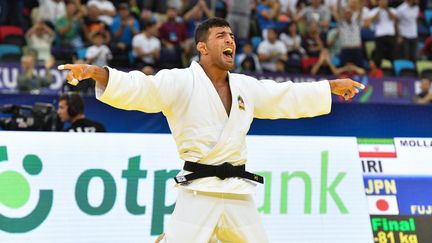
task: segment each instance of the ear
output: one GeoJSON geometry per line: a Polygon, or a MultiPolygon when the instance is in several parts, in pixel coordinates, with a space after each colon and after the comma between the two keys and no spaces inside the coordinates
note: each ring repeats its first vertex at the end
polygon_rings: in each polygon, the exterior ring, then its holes
{"type": "Polygon", "coordinates": [[[208,53],[206,44],[203,42],[198,42],[197,47],[198,52],[202,55],[207,55],[208,53]]]}

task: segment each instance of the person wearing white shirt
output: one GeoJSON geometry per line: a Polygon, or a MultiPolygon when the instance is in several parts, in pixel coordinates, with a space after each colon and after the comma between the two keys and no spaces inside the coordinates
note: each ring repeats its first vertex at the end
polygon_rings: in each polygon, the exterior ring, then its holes
{"type": "Polygon", "coordinates": [[[298,34],[297,26],[295,22],[290,22],[287,27],[285,32],[280,33],[280,40],[285,44],[287,51],[289,59],[298,60],[296,61],[300,62],[301,58],[305,56],[306,55],[306,51],[304,49],[301,45],[302,41],[300,34],[298,34]]]}
{"type": "Polygon", "coordinates": [[[61,18],[66,16],[66,6],[63,0],[39,0],[38,19],[39,20],[47,21],[53,25],[55,24],[57,20],[61,18]]]}
{"type": "Polygon", "coordinates": [[[53,42],[55,38],[55,32],[43,22],[38,22],[33,25],[25,34],[26,41],[29,47],[37,51],[37,57],[38,61],[42,61],[45,62],[52,58],[51,51],[51,47],[53,42]]]}
{"type": "Polygon", "coordinates": [[[251,16],[251,7],[252,0],[234,0],[230,2],[228,11],[227,20],[233,28],[233,30],[237,37],[243,40],[245,40],[248,38],[251,19],[250,14],[251,16]]]}
{"type": "Polygon", "coordinates": [[[331,18],[331,12],[329,8],[321,3],[321,0],[311,0],[311,5],[304,8],[297,13],[294,19],[295,21],[299,21],[303,19],[305,20],[307,25],[308,25],[312,22],[317,22],[320,29],[320,32],[326,32],[328,29],[330,24],[331,18]]]}
{"type": "Polygon", "coordinates": [[[253,52],[253,47],[251,43],[248,42],[244,44],[242,53],[238,54],[237,62],[238,66],[237,71],[240,72],[254,72],[261,73],[262,71],[261,64],[260,64],[258,56],[253,52]]]}
{"type": "Polygon", "coordinates": [[[418,35],[417,30],[417,19],[419,12],[419,7],[417,4],[417,0],[406,0],[405,2],[399,5],[396,9],[396,14],[398,18],[398,42],[400,45],[401,49],[399,53],[402,59],[408,59],[414,62],[416,61],[417,43],[417,39],[418,35]]]}
{"type": "Polygon", "coordinates": [[[133,47],[135,57],[138,59],[138,66],[143,67],[147,65],[154,67],[160,56],[161,42],[156,36],[158,31],[158,25],[153,21],[146,21],[142,27],[142,33],[138,34],[133,37],[132,44],[132,49],[133,47]]]}
{"type": "Polygon", "coordinates": [[[391,61],[395,60],[396,42],[396,35],[395,24],[397,20],[396,10],[388,6],[388,0],[379,0],[379,5],[375,8],[369,12],[370,20],[375,26],[375,42],[376,44],[374,61],[379,67],[381,64],[381,60],[385,58],[391,61]]]}
{"type": "Polygon", "coordinates": [[[297,8],[298,0],[279,0],[280,6],[280,10],[282,14],[284,14],[291,19],[293,19],[297,12],[297,8]]]}
{"type": "Polygon", "coordinates": [[[88,7],[93,6],[95,6],[100,12],[99,20],[103,21],[103,22],[109,26],[112,24],[113,20],[113,18],[116,14],[116,10],[112,2],[107,0],[90,0],[87,4],[88,7]]]}
{"type": "Polygon", "coordinates": [[[104,44],[104,35],[101,33],[97,33],[92,36],[93,45],[88,48],[86,52],[86,62],[90,64],[102,67],[108,65],[108,61],[112,59],[112,55],[110,49],[104,44]]]}
{"type": "Polygon", "coordinates": [[[286,46],[282,41],[278,40],[277,32],[274,28],[270,27],[267,32],[267,39],[262,41],[258,46],[257,51],[258,56],[262,67],[264,71],[271,72],[284,72],[284,64],[288,59],[286,46]]]}
{"type": "Polygon", "coordinates": [[[340,42],[341,48],[340,58],[342,67],[348,64],[353,64],[358,67],[363,67],[363,53],[361,35],[361,9],[359,8],[353,9],[353,7],[347,7],[343,8],[341,4],[341,0],[339,0],[337,11],[335,16],[337,21],[338,29],[338,37],[340,42]]]}
{"type": "Polygon", "coordinates": [[[219,18],[209,18],[197,27],[195,37],[196,46],[199,53],[199,62],[192,62],[190,67],[182,69],[161,70],[153,76],[148,76],[139,71],[123,72],[107,67],[103,68],[84,64],[67,64],[58,67],[62,70],[66,69],[70,70],[67,79],[73,85],[86,78],[96,79],[96,98],[117,108],[154,113],[161,112],[166,116],[176,144],[180,158],[186,161],[184,169],[176,178],[178,194],[174,211],[167,224],[161,242],[176,243],[207,242],[215,235],[221,241],[230,242],[266,243],[268,240],[252,195],[257,182],[263,182],[261,177],[247,172],[244,167],[247,161],[245,139],[253,118],[267,118],[271,119],[308,117],[330,113],[331,106],[331,93],[342,95],[347,99],[351,98],[364,86],[350,79],[344,79],[305,83],[295,83],[291,82],[277,83],[271,80],[258,80],[247,75],[230,73],[234,65],[236,47],[233,34],[226,20],[219,18]]]}

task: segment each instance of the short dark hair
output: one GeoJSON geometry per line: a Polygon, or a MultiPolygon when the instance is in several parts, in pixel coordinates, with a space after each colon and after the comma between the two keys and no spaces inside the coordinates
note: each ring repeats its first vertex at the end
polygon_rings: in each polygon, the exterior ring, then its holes
{"type": "Polygon", "coordinates": [[[64,100],[65,100],[68,106],[68,112],[71,117],[73,117],[77,115],[85,113],[84,112],[84,101],[80,94],[76,92],[68,92],[60,95],[59,100],[59,101],[64,100]]]}
{"type": "Polygon", "coordinates": [[[157,24],[157,21],[153,19],[149,19],[151,20],[142,21],[140,25],[140,27],[141,31],[146,30],[153,26],[157,24]]]}
{"type": "Polygon", "coordinates": [[[210,28],[215,27],[230,27],[229,23],[224,19],[223,18],[215,17],[211,17],[213,18],[209,18],[200,24],[198,26],[195,31],[195,43],[206,41],[208,37],[208,32],[210,28]]]}

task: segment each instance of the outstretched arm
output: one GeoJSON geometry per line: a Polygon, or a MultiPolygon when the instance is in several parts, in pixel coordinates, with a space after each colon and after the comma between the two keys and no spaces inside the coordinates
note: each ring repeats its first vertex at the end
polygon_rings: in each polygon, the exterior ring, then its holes
{"type": "Polygon", "coordinates": [[[325,81],[301,83],[294,83],[290,81],[281,83],[277,83],[272,80],[255,80],[250,82],[251,90],[255,98],[254,105],[254,117],[259,118],[269,119],[310,117],[327,114],[331,111],[331,93],[342,96],[347,100],[352,98],[359,92],[358,89],[363,89],[363,85],[350,79],[338,79],[325,81]]]}
{"type": "Polygon", "coordinates": [[[175,76],[180,74],[174,74],[169,70],[162,70],[154,75],[146,75],[139,71],[124,72],[108,67],[100,67],[92,65],[82,64],[67,64],[58,66],[60,70],[69,70],[67,77],[67,81],[73,85],[77,85],[82,80],[90,78],[96,80],[95,94],[97,99],[114,107],[127,110],[136,110],[153,113],[158,112],[168,112],[172,104],[176,99],[180,93],[182,83],[175,79],[175,76]]]}

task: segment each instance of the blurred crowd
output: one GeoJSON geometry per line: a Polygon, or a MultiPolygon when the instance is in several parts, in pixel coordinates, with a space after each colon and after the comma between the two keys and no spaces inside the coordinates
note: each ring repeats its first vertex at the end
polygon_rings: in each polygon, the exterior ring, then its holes
{"type": "MultiPolygon", "coordinates": [[[[432,4],[425,0],[200,0],[121,0],[117,1],[99,0],[0,0],[0,62],[20,62],[23,68],[18,81],[18,87],[22,92],[49,85],[49,71],[44,77],[35,76],[31,69],[38,64],[43,64],[47,70],[55,64],[68,63],[87,63],[101,66],[108,65],[119,68],[140,69],[147,74],[152,74],[158,69],[188,66],[192,60],[198,60],[194,39],[194,31],[197,24],[209,17],[215,16],[227,19],[235,35],[237,44],[236,69],[241,72],[267,72],[317,74],[326,74],[347,77],[355,75],[367,75],[371,77],[394,76],[411,76],[432,77],[432,4]]],[[[89,80],[88,88],[93,86],[89,80]]]]}

